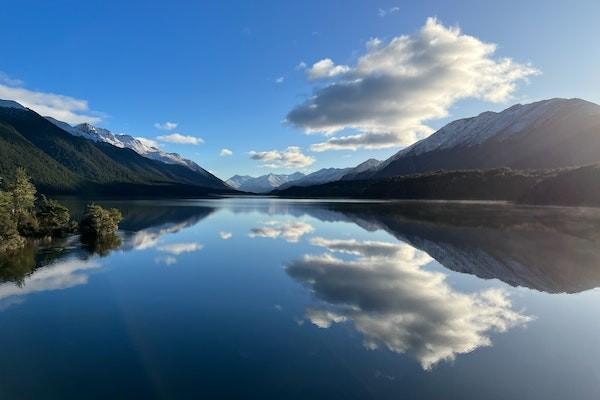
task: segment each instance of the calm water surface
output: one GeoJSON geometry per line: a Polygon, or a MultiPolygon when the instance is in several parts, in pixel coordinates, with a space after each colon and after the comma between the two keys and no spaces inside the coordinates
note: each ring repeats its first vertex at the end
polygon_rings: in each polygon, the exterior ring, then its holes
{"type": "Polygon", "coordinates": [[[33,247],[0,262],[0,397],[4,399],[51,398],[140,398],[375,399],[600,399],[600,219],[600,211],[586,209],[537,208],[479,204],[314,202],[259,199],[223,199],[190,201],[108,202],[124,212],[120,242],[103,249],[82,248],[76,237],[45,246],[33,247]]]}

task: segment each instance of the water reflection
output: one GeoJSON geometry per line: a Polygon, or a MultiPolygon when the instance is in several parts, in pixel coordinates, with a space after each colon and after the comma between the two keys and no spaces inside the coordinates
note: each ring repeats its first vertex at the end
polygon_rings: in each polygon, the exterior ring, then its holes
{"type": "MultiPolygon", "coordinates": [[[[23,303],[0,314],[5,349],[2,370],[16,392],[37,383],[38,393],[46,393],[46,380],[70,382],[73,376],[83,383],[102,377],[93,388],[97,394],[108,378],[139,394],[156,382],[131,374],[148,372],[163,385],[167,397],[184,397],[209,385],[221,395],[224,386],[242,391],[261,383],[257,397],[330,398],[334,397],[411,398],[468,398],[462,388],[485,392],[481,397],[516,398],[549,381],[563,382],[555,377],[567,377],[576,383],[559,394],[580,388],[597,389],[597,352],[594,342],[599,326],[595,319],[598,291],[575,296],[556,296],[525,289],[515,290],[502,282],[551,293],[584,291],[600,285],[600,215],[595,210],[448,204],[305,202],[229,199],[208,201],[105,203],[125,211],[118,248],[98,250],[82,246],[77,236],[53,243],[41,243],[0,262],[0,307],[23,303]],[[98,358],[120,361],[108,377],[98,358]],[[300,316],[303,328],[292,322],[300,316]],[[167,268],[175,263],[186,268],[167,268]],[[461,360],[448,368],[451,359],[461,360]]],[[[551,398],[543,393],[535,398],[551,398]]]]}
{"type": "MultiPolygon", "coordinates": [[[[157,263],[171,265],[177,262],[176,256],[186,253],[194,252],[202,249],[202,244],[196,242],[174,243],[159,246],[161,237],[170,234],[174,234],[193,226],[216,210],[211,207],[174,207],[150,205],[142,203],[135,205],[118,203],[117,207],[124,210],[124,218],[119,234],[98,240],[81,243],[78,235],[50,242],[31,242],[24,249],[10,254],[0,255],[0,301],[3,307],[21,302],[26,295],[38,292],[64,289],[86,284],[88,280],[89,270],[99,269],[101,264],[97,257],[106,257],[116,250],[128,251],[133,250],[145,250],[153,248],[167,255],[154,258],[157,263]]],[[[82,208],[81,204],[75,204],[75,209],[82,208]]]]}
{"type": "Polygon", "coordinates": [[[367,207],[333,204],[325,205],[329,210],[342,214],[344,220],[350,219],[370,230],[382,229],[392,234],[397,238],[427,253],[446,268],[459,272],[472,274],[484,279],[498,279],[513,286],[522,286],[550,293],[573,293],[587,290],[600,286],[600,209],[517,207],[508,205],[411,203],[393,203],[367,207]]]}
{"type": "Polygon", "coordinates": [[[445,274],[429,271],[423,267],[432,260],[427,254],[406,244],[371,241],[343,240],[330,240],[318,237],[311,240],[312,244],[327,249],[326,253],[315,255],[307,255],[286,265],[287,273],[311,290],[317,298],[324,302],[324,306],[309,309],[306,314],[307,319],[320,328],[328,328],[334,323],[351,322],[364,337],[364,345],[371,350],[382,345],[395,352],[413,354],[425,370],[443,360],[453,360],[457,354],[469,353],[482,346],[492,345],[488,334],[493,331],[503,332],[513,327],[526,324],[531,318],[513,310],[506,293],[497,289],[492,289],[470,294],[458,292],[448,285],[445,274]],[[350,258],[337,257],[334,253],[346,253],[350,258]]]}
{"type": "Polygon", "coordinates": [[[88,280],[89,271],[100,268],[100,264],[95,260],[89,260],[71,259],[69,260],[57,262],[47,266],[39,268],[29,275],[18,285],[7,282],[0,285],[0,306],[4,307],[21,301],[24,296],[33,293],[45,291],[60,290],[80,285],[86,284],[88,280]]]}
{"type": "Polygon", "coordinates": [[[305,235],[314,231],[314,227],[306,222],[298,221],[268,221],[261,227],[252,228],[249,234],[249,237],[254,238],[258,237],[275,239],[280,237],[290,243],[296,243],[305,235]]]}

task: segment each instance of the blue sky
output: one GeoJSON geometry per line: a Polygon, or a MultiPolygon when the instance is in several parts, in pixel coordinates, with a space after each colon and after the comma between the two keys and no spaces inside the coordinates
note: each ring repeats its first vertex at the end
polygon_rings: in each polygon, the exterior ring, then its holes
{"type": "MultiPolygon", "coordinates": [[[[561,1],[418,1],[343,1],[230,1],[196,2],[96,1],[6,2],[0,15],[0,84],[34,93],[51,93],[87,101],[87,109],[74,110],[76,114],[90,115],[101,120],[96,124],[116,132],[152,139],[177,133],[204,139],[203,144],[160,143],[165,150],[180,152],[225,179],[236,173],[256,175],[271,172],[311,171],[324,167],[348,167],[372,157],[385,159],[411,140],[403,123],[436,129],[448,121],[490,110],[502,110],[513,103],[553,97],[579,97],[600,103],[600,53],[598,49],[600,1],[578,1],[576,5],[561,1]],[[386,49],[392,40],[403,35],[416,40],[429,17],[437,17],[436,27],[460,27],[461,35],[469,35],[483,44],[496,43],[497,49],[484,57],[500,66],[502,58],[510,58],[515,66],[499,71],[497,79],[513,74],[519,75],[509,82],[484,82],[480,72],[473,85],[496,85],[476,95],[460,85],[464,94],[443,104],[448,116],[422,111],[420,119],[411,114],[342,116],[335,124],[322,125],[319,118],[334,119],[333,114],[303,115],[286,124],[287,115],[305,104],[310,112],[310,96],[337,84],[335,80],[377,79],[389,70],[376,69],[372,72],[358,72],[357,64],[369,51],[366,46],[372,38],[380,39],[379,48],[386,49]],[[395,144],[378,150],[360,145],[354,150],[313,151],[310,146],[333,137],[357,135],[366,130],[380,144],[386,130],[394,131],[395,144]],[[308,80],[313,64],[328,58],[348,74],[322,79],[308,80]],[[294,145],[290,160],[301,154],[300,161],[285,169],[278,153],[263,153],[272,150],[282,152],[294,145]],[[155,123],[176,122],[178,127],[168,130],[156,129],[155,123]],[[499,85],[514,85],[506,96],[498,96],[499,85]],[[321,133],[305,134],[308,129],[336,131],[327,136],[321,133]],[[219,155],[224,147],[234,152],[229,156],[219,155]]],[[[405,87],[418,88],[415,103],[438,104],[417,85],[429,85],[430,81],[408,81],[404,76],[401,81],[391,79],[398,91],[413,96],[405,87]]],[[[351,107],[385,104],[391,99],[374,94],[376,103],[357,102],[351,107]]]]}

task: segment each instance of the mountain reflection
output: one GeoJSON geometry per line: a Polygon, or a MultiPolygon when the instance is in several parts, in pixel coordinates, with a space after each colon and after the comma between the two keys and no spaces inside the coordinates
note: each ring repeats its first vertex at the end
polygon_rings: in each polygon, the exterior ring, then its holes
{"type": "Polygon", "coordinates": [[[484,279],[499,279],[512,286],[522,286],[550,293],[573,293],[587,290],[600,286],[600,210],[595,209],[541,207],[518,207],[509,205],[430,203],[405,202],[366,206],[333,204],[327,206],[329,210],[342,214],[344,220],[349,219],[369,230],[382,229],[392,234],[397,238],[428,254],[445,267],[454,271],[472,274],[484,279]]]}
{"type": "Polygon", "coordinates": [[[441,360],[452,360],[459,354],[469,353],[482,346],[492,345],[488,334],[493,331],[503,332],[513,327],[526,324],[531,318],[513,310],[507,295],[502,290],[492,289],[470,294],[455,291],[447,283],[445,274],[429,271],[422,268],[432,260],[426,253],[403,243],[347,240],[330,240],[322,238],[313,238],[310,243],[327,249],[326,253],[315,255],[307,255],[286,265],[287,273],[312,291],[316,297],[325,303],[322,307],[308,309],[305,317],[318,327],[327,328],[336,323],[350,322],[363,335],[365,346],[371,350],[383,345],[393,352],[414,354],[424,369],[428,370],[441,360]],[[339,257],[334,253],[345,253],[346,257],[339,257]]]}

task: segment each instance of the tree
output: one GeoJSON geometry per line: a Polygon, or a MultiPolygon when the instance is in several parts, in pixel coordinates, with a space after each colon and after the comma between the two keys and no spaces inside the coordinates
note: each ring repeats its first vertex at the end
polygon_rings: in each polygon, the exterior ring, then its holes
{"type": "Polygon", "coordinates": [[[40,229],[44,234],[54,236],[58,235],[59,236],[69,232],[73,230],[69,210],[64,206],[55,200],[49,199],[44,195],[42,195],[39,202],[38,207],[37,219],[40,225],[40,229]]]}
{"type": "Polygon", "coordinates": [[[87,206],[86,212],[80,224],[80,231],[83,238],[90,239],[98,239],[107,238],[116,234],[119,222],[122,220],[122,215],[120,211],[115,208],[108,210],[98,205],[92,203],[87,206]]]}
{"type": "Polygon", "coordinates": [[[34,213],[37,190],[31,181],[25,169],[21,167],[17,167],[15,174],[15,180],[11,188],[12,198],[12,208],[17,224],[18,229],[21,234],[30,235],[37,231],[38,225],[34,213]]]}
{"type": "Polygon", "coordinates": [[[13,204],[12,193],[0,190],[0,252],[13,251],[24,246],[24,239],[19,234],[17,223],[13,210],[13,204]]]}

